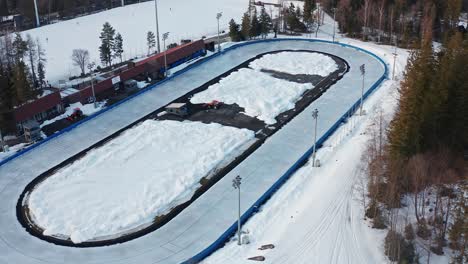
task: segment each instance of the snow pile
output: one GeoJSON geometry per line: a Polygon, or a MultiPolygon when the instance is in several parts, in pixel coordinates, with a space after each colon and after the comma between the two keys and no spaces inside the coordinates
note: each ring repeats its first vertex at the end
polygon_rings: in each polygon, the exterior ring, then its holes
{"type": "Polygon", "coordinates": [[[279,72],[283,72],[296,75],[300,74],[313,75],[317,75],[325,77],[339,69],[336,63],[331,57],[319,53],[303,52],[279,52],[281,53],[268,54],[250,63],[250,67],[257,70],[270,70],[279,72]]]}
{"type": "Polygon", "coordinates": [[[188,200],[199,186],[199,180],[207,175],[228,160],[232,160],[248,145],[254,141],[254,133],[249,130],[222,126],[218,124],[206,124],[195,122],[156,121],[148,120],[101,147],[90,151],[85,157],[58,171],[42,183],[30,194],[28,206],[35,222],[45,230],[43,235],[62,235],[69,236],[73,242],[78,243],[99,237],[116,235],[142,226],[152,222],[156,216],[165,213],[173,207],[188,200]]]}
{"type": "Polygon", "coordinates": [[[45,126],[53,123],[69,116],[74,113],[74,109],[78,108],[82,111],[84,115],[88,116],[99,111],[104,108],[104,106],[106,102],[102,102],[98,102],[96,108],[94,108],[94,104],[93,103],[84,105],[79,102],[78,103],[70,104],[70,106],[65,109],[65,113],[54,118],[49,120],[44,121],[40,126],[41,126],[41,128],[45,126]]]}
{"type": "Polygon", "coordinates": [[[206,90],[193,96],[190,101],[193,103],[205,103],[214,100],[222,101],[227,104],[236,104],[244,108],[247,115],[252,116],[264,121],[268,124],[272,124],[276,123],[275,117],[281,113],[294,108],[296,102],[306,90],[313,88],[312,84],[301,84],[278,79],[264,73],[250,69],[243,68],[220,80],[220,82],[211,86],[206,90]]]}

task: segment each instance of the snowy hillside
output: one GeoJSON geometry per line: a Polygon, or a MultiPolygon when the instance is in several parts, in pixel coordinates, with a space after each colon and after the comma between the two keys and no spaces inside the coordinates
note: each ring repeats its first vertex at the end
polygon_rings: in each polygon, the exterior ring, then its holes
{"type": "MultiPolygon", "coordinates": [[[[47,62],[46,71],[48,80],[54,83],[80,73],[79,69],[73,66],[71,61],[72,49],[89,49],[91,60],[100,64],[98,48],[100,44],[99,34],[104,23],[109,22],[124,38],[124,59],[147,54],[146,39],[146,32],[151,31],[155,32],[155,19],[154,2],[150,1],[123,7],[46,26],[26,31],[22,34],[30,34],[34,38],[38,38],[41,42],[46,51],[47,62]]],[[[159,14],[159,25],[160,33],[170,32],[169,38],[166,43],[180,42],[181,39],[198,39],[204,36],[216,35],[217,31],[216,13],[223,12],[223,16],[220,21],[221,29],[227,29],[229,20],[233,18],[240,18],[243,12],[247,10],[248,0],[206,0],[196,1],[174,0],[158,0],[159,14]]]]}

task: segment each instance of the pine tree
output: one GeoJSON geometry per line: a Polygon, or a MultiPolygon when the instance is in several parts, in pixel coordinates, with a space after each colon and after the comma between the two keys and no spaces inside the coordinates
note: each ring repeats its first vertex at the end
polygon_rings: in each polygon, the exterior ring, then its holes
{"type": "Polygon", "coordinates": [[[303,15],[303,19],[305,23],[310,24],[313,22],[313,15],[312,13],[313,9],[312,4],[312,0],[305,0],[303,10],[304,10],[303,15]]]}
{"type": "Polygon", "coordinates": [[[124,51],[123,48],[123,39],[120,33],[117,33],[116,35],[114,44],[112,48],[114,54],[113,56],[120,59],[120,62],[122,62],[122,55],[124,51]]]}
{"type": "Polygon", "coordinates": [[[155,35],[153,32],[149,31],[148,30],[147,37],[148,54],[148,55],[151,54],[151,51],[154,47],[155,49],[156,44],[155,35]]]}
{"type": "Polygon", "coordinates": [[[46,61],[45,52],[38,38],[37,41],[37,62],[38,60],[37,65],[38,75],[37,73],[39,85],[42,89],[44,87],[45,81],[45,65],[46,61]]]}
{"type": "Polygon", "coordinates": [[[19,33],[16,33],[15,39],[14,40],[12,44],[13,52],[12,52],[16,62],[22,61],[24,58],[28,48],[26,41],[24,41],[19,33]]]}
{"type": "Polygon", "coordinates": [[[240,25],[236,23],[234,19],[231,19],[229,23],[229,35],[231,39],[233,42],[237,42],[242,40],[242,36],[240,30],[240,25]]]}
{"type": "Polygon", "coordinates": [[[255,10],[253,15],[252,17],[250,29],[249,35],[251,38],[255,38],[259,36],[261,33],[261,26],[259,21],[258,18],[256,10],[255,10]]]}
{"type": "Polygon", "coordinates": [[[260,26],[260,32],[262,36],[262,38],[266,38],[266,37],[271,30],[272,28],[272,20],[271,18],[266,11],[264,7],[262,7],[259,20],[260,26]]]}
{"type": "Polygon", "coordinates": [[[33,89],[35,89],[40,86],[39,85],[38,80],[36,73],[37,48],[36,43],[32,38],[28,33],[26,42],[28,47],[27,48],[27,54],[29,61],[29,65],[31,72],[31,80],[32,78],[33,89]]]}
{"type": "Polygon", "coordinates": [[[17,100],[18,104],[22,104],[26,102],[31,99],[35,98],[35,95],[32,89],[28,80],[27,73],[27,68],[24,62],[20,61],[15,67],[13,74],[13,86],[15,90],[17,96],[17,100]]]}
{"type": "Polygon", "coordinates": [[[114,44],[115,29],[107,22],[103,25],[103,28],[100,36],[101,42],[101,46],[99,47],[100,53],[100,58],[102,63],[109,66],[112,64],[112,51],[114,44]]]}
{"type": "Polygon", "coordinates": [[[249,15],[248,13],[244,13],[242,20],[241,27],[241,32],[244,40],[250,39],[251,24],[251,20],[249,15]]]}

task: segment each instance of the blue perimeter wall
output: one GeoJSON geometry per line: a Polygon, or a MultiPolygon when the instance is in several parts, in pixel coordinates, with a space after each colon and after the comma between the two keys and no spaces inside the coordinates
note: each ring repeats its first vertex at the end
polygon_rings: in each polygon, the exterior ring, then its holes
{"type": "MultiPolygon", "coordinates": [[[[328,43],[354,49],[370,55],[380,61],[385,69],[384,73],[372,86],[364,95],[364,100],[377,89],[384,80],[388,78],[388,66],[380,57],[366,50],[351,45],[323,40],[293,38],[281,38],[277,39],[272,39],[252,41],[231,46],[218,53],[212,55],[204,60],[198,61],[175,73],[171,76],[155,84],[143,89],[137,93],[120,101],[113,105],[101,110],[49,137],[1,161],[0,162],[0,167],[13,160],[50,141],[74,129],[80,125],[124,103],[149,91],[157,88],[162,84],[188,71],[201,65],[206,62],[235,49],[254,44],[261,43],[285,41],[302,41],[328,43]]],[[[313,146],[294,164],[249,208],[245,211],[240,218],[243,225],[250,217],[254,215],[259,208],[300,168],[305,164],[313,152],[313,146]]],[[[237,222],[234,222],[220,237],[209,246],[196,255],[182,263],[184,264],[197,263],[201,261],[223,246],[237,231],[237,222]]],[[[341,124],[359,108],[360,103],[360,99],[353,104],[317,142],[317,148],[320,148],[323,144],[338,128],[341,124]]]]}

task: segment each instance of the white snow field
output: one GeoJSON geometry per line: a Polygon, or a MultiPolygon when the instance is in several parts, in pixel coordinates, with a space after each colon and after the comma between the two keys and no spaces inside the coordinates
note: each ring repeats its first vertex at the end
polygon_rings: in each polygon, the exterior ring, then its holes
{"type": "Polygon", "coordinates": [[[274,54],[267,54],[249,64],[250,67],[256,70],[269,70],[297,75],[301,74],[312,75],[318,75],[324,77],[337,70],[338,67],[332,58],[323,54],[306,52],[282,52],[274,54]]]}
{"type": "MultiPolygon", "coordinates": [[[[242,195],[241,206],[242,212],[254,203],[312,145],[313,129],[312,111],[317,107],[321,113],[318,122],[318,136],[322,135],[360,96],[361,79],[359,66],[365,62],[367,69],[365,84],[366,90],[384,74],[384,67],[380,62],[371,56],[355,49],[333,44],[286,39],[273,42],[260,42],[237,48],[223,54],[160,85],[157,89],[153,89],[118,106],[77,127],[73,130],[55,138],[22,156],[15,159],[0,167],[0,263],[42,264],[46,263],[89,264],[131,264],[180,263],[195,255],[215,241],[237,219],[237,191],[232,188],[232,179],[238,175],[242,176],[242,195]],[[19,197],[26,185],[43,172],[51,168],[138,119],[148,114],[249,59],[269,51],[287,50],[306,50],[330,53],[346,60],[350,66],[350,71],[319,98],[280,130],[265,141],[263,145],[178,215],[158,230],[126,243],[97,248],[73,248],[58,246],[31,236],[16,219],[16,207],[19,197]]],[[[373,48],[369,43],[365,47],[373,48]]]]}
{"type": "Polygon", "coordinates": [[[246,146],[254,141],[254,131],[222,126],[218,124],[205,124],[197,122],[159,121],[148,120],[125,132],[120,136],[102,146],[89,152],[82,158],[53,174],[33,190],[29,195],[28,206],[36,224],[44,229],[44,234],[49,236],[70,237],[74,243],[79,243],[97,238],[115,236],[148,224],[151,224],[156,216],[166,213],[173,207],[190,199],[198,187],[200,179],[207,176],[226,161],[235,158],[246,146]]]}
{"type": "MultiPolygon", "coordinates": [[[[156,28],[154,0],[117,8],[102,12],[22,32],[23,35],[30,34],[34,39],[38,38],[46,52],[46,79],[55,84],[60,80],[66,80],[71,76],[80,75],[79,69],[72,64],[71,57],[73,49],[89,49],[91,61],[100,62],[98,48],[100,44],[99,36],[104,23],[108,22],[122,35],[124,42],[124,59],[147,55],[146,35],[149,30],[155,32],[156,28]]],[[[248,0],[201,0],[197,1],[177,0],[158,0],[159,33],[170,32],[167,44],[176,42],[180,43],[180,39],[199,39],[203,36],[209,36],[217,34],[217,20],[215,15],[219,12],[223,12],[223,16],[220,20],[221,31],[227,29],[230,18],[239,19],[248,8],[248,0]]],[[[161,38],[161,50],[163,43],[161,38]]]]}
{"type": "Polygon", "coordinates": [[[237,104],[245,109],[245,114],[259,119],[264,121],[268,124],[272,124],[276,123],[275,117],[283,112],[294,108],[296,102],[306,90],[314,88],[312,84],[303,84],[291,82],[273,77],[265,73],[246,68],[243,68],[220,80],[220,82],[211,86],[206,90],[195,95],[191,99],[191,103],[204,103],[216,100],[229,104],[237,104]]]}

